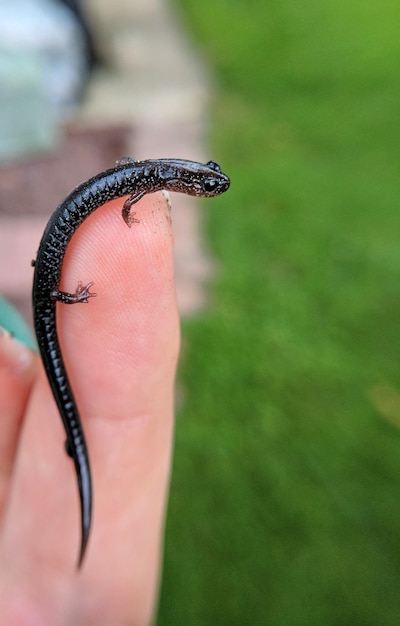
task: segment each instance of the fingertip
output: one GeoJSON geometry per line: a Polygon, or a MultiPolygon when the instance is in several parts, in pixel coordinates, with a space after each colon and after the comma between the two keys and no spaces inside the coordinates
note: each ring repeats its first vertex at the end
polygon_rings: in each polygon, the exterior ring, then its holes
{"type": "Polygon", "coordinates": [[[20,379],[24,377],[29,376],[33,373],[33,369],[37,361],[37,357],[33,350],[10,333],[7,329],[0,327],[0,368],[2,377],[8,377],[20,379]]]}
{"type": "MultiPolygon", "coordinates": [[[[12,472],[20,429],[23,420],[28,399],[37,374],[38,357],[32,349],[13,336],[9,330],[1,327],[0,332],[0,463],[0,483],[3,487],[0,491],[0,510],[2,510],[7,493],[9,478],[12,472]]],[[[2,316],[2,322],[6,319],[2,316]]]]}

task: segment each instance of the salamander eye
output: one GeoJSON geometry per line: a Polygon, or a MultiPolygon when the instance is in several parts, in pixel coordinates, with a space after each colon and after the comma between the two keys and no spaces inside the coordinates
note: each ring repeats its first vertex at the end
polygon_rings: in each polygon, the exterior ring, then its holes
{"type": "Polygon", "coordinates": [[[204,180],[203,185],[204,191],[208,193],[215,191],[219,184],[217,179],[213,178],[208,178],[204,180]]]}
{"type": "Polygon", "coordinates": [[[206,166],[215,171],[219,173],[221,172],[221,169],[217,162],[212,161],[208,161],[210,162],[207,162],[206,166]]]}

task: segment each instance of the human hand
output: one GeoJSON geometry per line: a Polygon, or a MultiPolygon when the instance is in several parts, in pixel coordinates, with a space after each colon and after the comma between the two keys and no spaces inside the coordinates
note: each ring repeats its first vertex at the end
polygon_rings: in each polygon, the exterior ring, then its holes
{"type": "Polygon", "coordinates": [[[121,217],[122,199],[116,200],[100,208],[82,224],[70,243],[64,262],[61,289],[73,291],[77,283],[93,281],[97,296],[84,305],[67,306],[57,303],[59,334],[67,369],[85,430],[92,470],[94,497],[93,528],[81,572],[76,570],[80,530],[78,496],[73,463],[63,450],[65,435],[45,374],[37,356],[9,337],[0,337],[0,612],[3,625],[57,626],[62,624],[108,626],[149,624],[152,618],[157,590],[165,503],[168,484],[173,424],[173,387],[179,344],[179,327],[173,275],[173,244],[169,213],[165,197],[160,193],[146,196],[136,208],[140,223],[128,230],[121,217]]]}

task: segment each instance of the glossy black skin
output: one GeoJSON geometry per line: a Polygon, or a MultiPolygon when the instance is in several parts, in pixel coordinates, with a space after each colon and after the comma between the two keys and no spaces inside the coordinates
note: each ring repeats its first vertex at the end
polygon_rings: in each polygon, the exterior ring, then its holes
{"type": "Polygon", "coordinates": [[[165,159],[138,161],[123,159],[113,168],[99,174],[78,186],[57,208],[51,217],[44,231],[36,259],[32,294],[34,325],[41,356],[51,389],[59,410],[67,436],[66,449],[74,461],[79,491],[81,511],[81,542],[78,567],[82,564],[90,534],[92,511],[92,487],[89,457],[80,417],[64,364],[57,335],[56,318],[56,302],[60,301],[69,304],[88,301],[89,297],[96,295],[89,292],[90,284],[83,288],[80,284],[75,293],[60,292],[59,287],[63,260],[69,242],[79,225],[96,209],[108,201],[130,194],[122,210],[122,216],[128,227],[135,221],[130,214],[130,207],[148,193],[164,190],[184,193],[195,196],[210,197],[221,194],[229,188],[230,181],[215,162],[210,161],[206,164],[176,159],[165,159]]]}

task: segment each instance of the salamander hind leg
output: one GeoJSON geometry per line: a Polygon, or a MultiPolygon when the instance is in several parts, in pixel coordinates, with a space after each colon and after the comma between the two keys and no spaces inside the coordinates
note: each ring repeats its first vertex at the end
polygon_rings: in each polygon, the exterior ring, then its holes
{"type": "Polygon", "coordinates": [[[91,282],[87,284],[88,285],[83,286],[81,281],[79,281],[76,291],[73,294],[66,292],[55,290],[51,292],[51,297],[56,300],[68,304],[72,304],[80,302],[87,303],[90,297],[96,297],[97,293],[92,293],[89,291],[91,286],[95,283],[91,282]]]}

